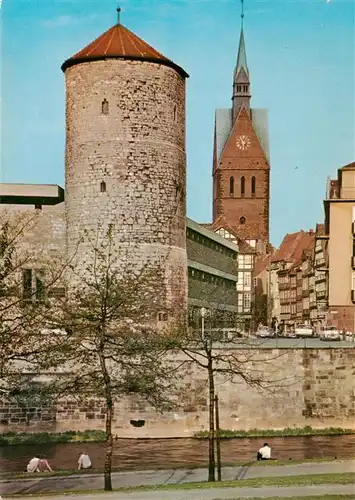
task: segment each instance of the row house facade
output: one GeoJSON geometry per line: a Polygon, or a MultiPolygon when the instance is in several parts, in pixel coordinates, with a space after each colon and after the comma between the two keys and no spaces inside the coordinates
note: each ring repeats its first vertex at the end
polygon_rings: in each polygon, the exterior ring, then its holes
{"type": "Polygon", "coordinates": [[[289,329],[293,329],[296,325],[303,324],[312,325],[318,332],[328,319],[328,287],[326,263],[326,248],[324,244],[323,230],[324,226],[318,225],[316,231],[310,244],[309,248],[303,250],[300,259],[292,264],[284,267],[277,272],[278,276],[280,303],[280,321],[282,328],[289,329]]]}
{"type": "Polygon", "coordinates": [[[329,301],[329,321],[339,329],[355,333],[355,161],[339,169],[337,179],[328,180],[326,197],[324,201],[325,217],[325,227],[323,244],[327,246],[327,260],[324,270],[328,276],[329,301]]]}

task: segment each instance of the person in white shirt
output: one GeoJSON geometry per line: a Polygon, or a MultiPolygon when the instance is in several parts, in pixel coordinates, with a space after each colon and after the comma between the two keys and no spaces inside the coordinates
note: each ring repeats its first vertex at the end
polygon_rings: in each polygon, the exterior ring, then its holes
{"type": "Polygon", "coordinates": [[[87,469],[91,468],[91,461],[89,456],[86,452],[82,452],[79,458],[78,463],[78,470],[83,469],[87,469]]]}
{"type": "Polygon", "coordinates": [[[271,449],[268,444],[269,443],[264,443],[263,447],[259,449],[258,453],[257,454],[257,459],[258,461],[263,460],[270,460],[271,458],[271,449]]]}
{"type": "Polygon", "coordinates": [[[47,460],[42,457],[38,456],[40,457],[33,457],[30,461],[27,466],[27,472],[29,473],[42,472],[47,470],[51,472],[52,472],[52,470],[47,460]]]}

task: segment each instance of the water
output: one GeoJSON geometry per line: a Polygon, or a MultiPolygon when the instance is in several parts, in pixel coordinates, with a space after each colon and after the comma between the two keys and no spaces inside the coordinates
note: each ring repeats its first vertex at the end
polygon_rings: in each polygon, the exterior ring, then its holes
{"type": "MultiPolygon", "coordinates": [[[[123,471],[130,471],[146,469],[167,469],[171,467],[194,465],[206,466],[208,454],[208,441],[189,438],[181,439],[118,439],[114,445],[113,467],[123,471]]],[[[267,441],[272,448],[272,457],[286,460],[290,458],[294,460],[329,457],[345,458],[354,456],[355,444],[355,435],[346,436],[330,436],[270,438],[238,438],[221,440],[221,453],[223,462],[241,461],[254,459],[257,450],[267,441]]],[[[24,471],[29,460],[37,454],[43,454],[49,461],[52,468],[56,470],[72,469],[77,468],[78,455],[84,450],[90,455],[94,468],[103,468],[105,443],[66,443],[60,444],[21,445],[0,447],[0,471],[5,472],[24,471]]]]}

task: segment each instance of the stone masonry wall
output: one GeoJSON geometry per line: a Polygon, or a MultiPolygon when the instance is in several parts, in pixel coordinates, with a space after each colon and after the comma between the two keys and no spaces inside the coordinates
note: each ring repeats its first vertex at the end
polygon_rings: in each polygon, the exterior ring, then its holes
{"type": "MultiPolygon", "coordinates": [[[[354,385],[355,365],[355,348],[325,348],[321,349],[265,349],[255,350],[254,368],[263,368],[268,378],[282,382],[280,390],[273,394],[260,391],[247,386],[241,381],[237,382],[217,383],[217,389],[220,400],[220,412],[221,428],[234,429],[301,427],[308,425],[318,428],[333,426],[355,429],[355,389],[354,385]]],[[[197,431],[208,429],[207,386],[206,375],[194,366],[186,370],[184,381],[180,388],[179,406],[169,413],[159,414],[144,402],[135,397],[124,397],[116,406],[114,425],[114,434],[120,437],[157,437],[188,436],[197,431]],[[134,421],[144,421],[143,427],[134,427],[134,421]]],[[[57,432],[65,430],[104,429],[104,410],[102,404],[96,401],[88,408],[83,408],[72,402],[64,401],[57,405],[56,419],[52,419],[51,428],[57,432]]],[[[48,429],[49,421],[20,423],[15,420],[19,410],[12,405],[1,405],[0,410],[0,431],[19,430],[29,430],[36,431],[48,429]]]]}
{"type": "MultiPolygon", "coordinates": [[[[68,252],[74,252],[79,237],[87,230],[95,241],[99,233],[103,234],[111,224],[115,229],[115,243],[122,258],[133,268],[139,268],[146,264],[154,268],[164,262],[165,276],[157,288],[165,289],[165,305],[175,307],[176,311],[185,311],[187,306],[186,249],[185,225],[186,220],[185,94],[185,81],[173,68],[143,61],[131,61],[110,59],[75,65],[65,71],[67,92],[66,107],[67,138],[66,147],[66,207],[68,252]]],[[[87,258],[85,242],[77,252],[77,266],[87,258]]]]}

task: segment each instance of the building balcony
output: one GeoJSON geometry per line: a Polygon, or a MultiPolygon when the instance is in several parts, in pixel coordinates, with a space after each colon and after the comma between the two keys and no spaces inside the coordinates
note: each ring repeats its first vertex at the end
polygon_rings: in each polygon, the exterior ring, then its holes
{"type": "Polygon", "coordinates": [[[316,273],[315,278],[315,283],[318,283],[326,281],[327,277],[326,275],[317,275],[316,273]]]}
{"type": "Polygon", "coordinates": [[[320,291],[316,291],[316,295],[317,301],[321,299],[325,299],[327,295],[327,294],[326,290],[318,290],[320,291]]]}
{"type": "Polygon", "coordinates": [[[289,289],[289,282],[285,283],[279,283],[278,287],[280,291],[283,290],[289,289]]]}
{"type": "Polygon", "coordinates": [[[310,305],[310,309],[317,309],[317,302],[311,302],[310,305]]]}

